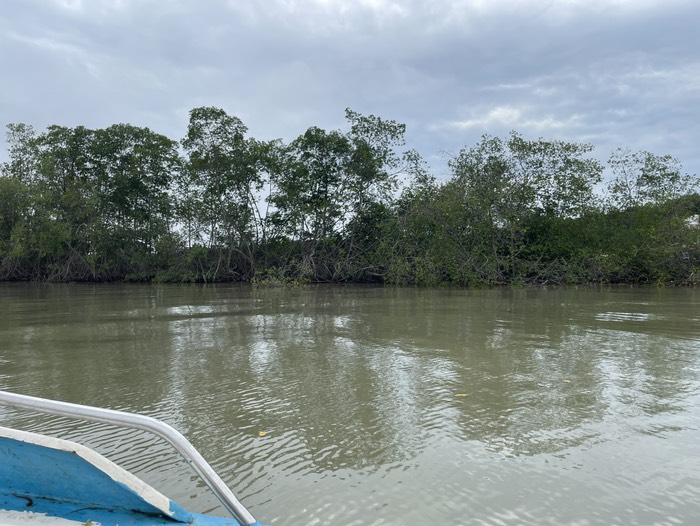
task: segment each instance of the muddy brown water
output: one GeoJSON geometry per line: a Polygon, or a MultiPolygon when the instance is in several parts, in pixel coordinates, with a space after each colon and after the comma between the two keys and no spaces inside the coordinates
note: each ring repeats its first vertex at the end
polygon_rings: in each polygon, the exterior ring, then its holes
{"type": "MultiPolygon", "coordinates": [[[[148,414],[165,420],[187,436],[258,519],[269,525],[607,525],[696,524],[700,517],[700,293],[699,289],[641,288],[458,290],[318,286],[283,289],[257,289],[247,286],[53,285],[0,283],[0,389],[148,414]]],[[[189,468],[165,445],[141,433],[0,408],[0,423],[77,440],[90,445],[193,511],[226,513],[189,468]]]]}

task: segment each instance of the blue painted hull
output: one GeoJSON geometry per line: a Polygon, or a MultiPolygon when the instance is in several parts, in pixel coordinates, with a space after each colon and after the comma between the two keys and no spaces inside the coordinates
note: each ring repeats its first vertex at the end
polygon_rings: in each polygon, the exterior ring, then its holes
{"type": "Polygon", "coordinates": [[[88,521],[105,525],[133,526],[170,525],[180,523],[205,526],[241,526],[234,518],[223,518],[191,513],[102,457],[82,446],[61,440],[60,448],[42,443],[37,444],[13,437],[0,436],[0,510],[25,511],[84,523],[88,521]]]}
{"type": "MultiPolygon", "coordinates": [[[[0,499],[0,510],[26,511],[51,517],[64,518],[84,525],[89,520],[92,524],[99,523],[104,526],[152,526],[167,525],[172,526],[178,522],[159,516],[151,516],[138,512],[134,512],[117,508],[110,509],[104,508],[92,508],[86,509],[75,503],[62,503],[39,499],[34,500],[30,506],[25,498],[18,498],[12,495],[1,494],[0,499]]],[[[201,514],[191,513],[191,522],[185,523],[194,526],[239,526],[238,522],[233,519],[222,518],[201,514]]],[[[31,526],[31,522],[26,522],[27,526],[31,526]]]]}

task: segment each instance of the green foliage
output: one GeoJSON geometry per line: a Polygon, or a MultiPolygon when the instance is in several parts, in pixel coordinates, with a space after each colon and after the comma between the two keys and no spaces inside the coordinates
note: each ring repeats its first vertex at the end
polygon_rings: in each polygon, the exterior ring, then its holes
{"type": "Polygon", "coordinates": [[[625,149],[618,149],[613,154],[608,162],[614,176],[609,187],[609,195],[608,202],[609,206],[619,210],[623,210],[648,204],[657,205],[673,202],[695,190],[698,186],[697,178],[681,172],[682,168],[680,162],[669,155],[659,156],[645,151],[635,152],[625,149]]]}
{"type": "Polygon", "coordinates": [[[257,273],[251,282],[255,287],[262,288],[291,287],[297,287],[306,285],[310,283],[310,281],[301,277],[291,277],[286,269],[275,267],[271,267],[257,273]]]}
{"type": "Polygon", "coordinates": [[[569,254],[561,254],[560,237],[556,235],[559,228],[566,230],[572,220],[580,217],[595,206],[593,188],[601,179],[602,167],[596,160],[586,157],[592,149],[589,145],[572,144],[559,141],[527,141],[514,132],[506,139],[484,136],[479,144],[463,151],[449,162],[453,175],[444,188],[453,203],[451,238],[459,240],[458,268],[462,268],[460,281],[476,281],[496,285],[512,283],[549,281],[552,269],[562,267],[556,260],[569,254]]]}
{"type": "Polygon", "coordinates": [[[679,162],[670,157],[618,149],[609,160],[610,181],[602,199],[594,190],[602,184],[603,166],[593,157],[591,145],[541,139],[529,140],[514,132],[504,138],[485,136],[475,145],[462,150],[449,161],[450,175],[443,181],[433,177],[416,151],[403,152],[405,125],[346,109],[347,129],[329,131],[313,126],[291,142],[254,140],[241,120],[216,107],[193,108],[186,134],[180,144],[145,128],[119,124],[96,130],[51,126],[39,134],[25,124],[10,124],[7,129],[9,160],[0,167],[0,279],[191,282],[250,281],[257,286],[285,286],[319,282],[366,282],[422,286],[506,286],[589,283],[660,283],[695,284],[700,283],[700,199],[697,178],[683,173],[679,162]]]}
{"type": "Polygon", "coordinates": [[[181,143],[188,156],[179,183],[178,194],[180,198],[178,212],[184,223],[188,244],[199,243],[216,253],[216,259],[200,269],[203,279],[210,281],[226,279],[250,279],[255,271],[254,253],[260,240],[255,222],[258,215],[256,194],[263,186],[258,160],[259,146],[254,140],[245,138],[247,129],[240,119],[229,115],[219,108],[202,107],[191,110],[187,134],[181,143]]]}
{"type": "Polygon", "coordinates": [[[272,175],[275,188],[268,199],[274,210],[270,213],[270,224],[276,237],[286,237],[295,241],[299,260],[295,266],[301,279],[317,281],[342,281],[348,279],[370,279],[374,270],[367,255],[375,240],[370,239],[369,224],[376,226],[383,204],[389,201],[392,191],[396,185],[396,171],[401,167],[401,160],[394,148],[403,144],[404,125],[347,110],[346,117],[351,126],[349,133],[326,131],[317,127],[312,127],[286,147],[278,149],[276,169],[272,175]]]}
{"type": "Polygon", "coordinates": [[[51,126],[42,134],[34,135],[21,125],[9,125],[10,161],[3,168],[3,184],[23,185],[23,199],[14,198],[13,227],[11,233],[2,232],[0,246],[4,247],[2,277],[55,280],[114,280],[138,272],[150,273],[151,260],[160,237],[169,234],[171,221],[170,182],[179,162],[176,143],[149,130],[126,125],[116,125],[104,130],[89,130],[83,127],[71,128],[51,126]],[[18,276],[17,268],[24,269],[18,276]]]}

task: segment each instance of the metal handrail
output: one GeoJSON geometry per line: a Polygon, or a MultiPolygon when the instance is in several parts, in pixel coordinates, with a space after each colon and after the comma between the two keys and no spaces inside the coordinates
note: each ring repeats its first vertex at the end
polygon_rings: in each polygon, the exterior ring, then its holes
{"type": "Polygon", "coordinates": [[[99,422],[148,431],[161,437],[177,450],[196,471],[224,506],[238,522],[246,526],[256,524],[256,520],[201,455],[183,435],[171,426],[152,417],[121,411],[100,408],[16,394],[5,391],[0,391],[0,404],[29,409],[62,416],[99,422]]]}

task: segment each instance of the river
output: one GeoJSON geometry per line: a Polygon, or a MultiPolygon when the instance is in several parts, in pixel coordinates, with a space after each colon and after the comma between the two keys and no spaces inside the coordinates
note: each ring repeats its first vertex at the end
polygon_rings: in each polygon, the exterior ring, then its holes
{"type": "MultiPolygon", "coordinates": [[[[106,285],[19,284],[0,284],[0,389],[148,414],[165,420],[186,435],[260,521],[270,525],[417,526],[425,524],[466,525],[694,525],[700,516],[700,289],[620,288],[459,290],[321,286],[259,290],[248,286],[106,285]]],[[[225,514],[197,477],[166,447],[141,433],[0,409],[0,424],[42,431],[89,444],[192,510],[225,514]]]]}

